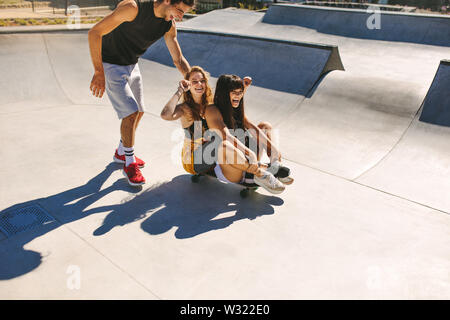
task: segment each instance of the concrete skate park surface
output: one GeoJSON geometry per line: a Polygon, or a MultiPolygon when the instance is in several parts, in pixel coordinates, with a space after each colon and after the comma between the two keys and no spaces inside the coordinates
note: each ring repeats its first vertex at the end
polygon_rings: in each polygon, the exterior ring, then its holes
{"type": "MultiPolygon", "coordinates": [[[[281,151],[296,180],[280,196],[261,191],[246,199],[239,198],[239,188],[206,178],[194,185],[180,164],[179,123],[162,121],[158,114],[176,89],[180,74],[171,64],[162,41],[151,47],[140,62],[148,111],[138,130],[135,150],[148,164],[142,171],[149,182],[140,190],[129,187],[116,164],[110,162],[117,143],[119,123],[106,96],[100,100],[89,94],[92,71],[86,31],[21,34],[0,34],[1,79],[0,122],[3,160],[0,206],[0,298],[5,299],[113,299],[301,299],[305,298],[356,299],[450,299],[450,215],[450,152],[448,148],[450,128],[435,123],[447,117],[448,87],[448,60],[450,52],[449,44],[431,45],[410,39],[391,41],[360,38],[351,34],[331,34],[307,26],[281,24],[285,20],[264,22],[264,13],[233,9],[214,11],[181,24],[178,37],[189,63],[203,65],[215,78],[222,72],[254,77],[245,99],[250,119],[270,121],[277,130],[281,151]],[[431,110],[429,122],[420,121],[422,110],[431,110]],[[30,221],[32,211],[39,212],[44,222],[30,221]],[[34,223],[36,227],[17,233],[34,223]]],[[[290,7],[282,6],[288,16],[290,7]]]]}

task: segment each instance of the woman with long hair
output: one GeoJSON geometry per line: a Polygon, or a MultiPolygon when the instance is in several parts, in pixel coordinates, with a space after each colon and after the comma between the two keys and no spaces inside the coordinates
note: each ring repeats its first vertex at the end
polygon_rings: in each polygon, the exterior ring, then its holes
{"type": "Polygon", "coordinates": [[[276,178],[258,163],[256,154],[242,144],[237,146],[229,141],[232,136],[223,122],[220,113],[212,103],[213,99],[212,93],[209,83],[209,74],[199,66],[193,66],[180,82],[177,91],[167,103],[161,113],[162,119],[170,121],[180,119],[185,135],[184,144],[182,150],[182,157],[183,169],[192,174],[206,173],[214,171],[218,179],[228,182],[238,183],[243,182],[244,173],[248,172],[257,176],[272,177],[272,183],[264,182],[260,184],[272,193],[280,193],[285,189],[281,183],[277,184],[276,178]],[[184,101],[178,103],[182,96],[184,101]],[[209,131],[211,123],[214,127],[209,131]],[[236,172],[241,174],[237,177],[236,172]],[[215,114],[213,109],[217,111],[215,114]]]}
{"type": "Polygon", "coordinates": [[[183,128],[185,133],[185,138],[182,150],[182,160],[183,168],[188,172],[192,174],[206,173],[214,168],[215,164],[214,159],[209,159],[204,153],[206,147],[212,141],[206,141],[203,137],[208,128],[204,115],[206,107],[213,102],[212,90],[209,85],[209,74],[199,66],[193,66],[185,75],[184,79],[180,81],[177,91],[167,103],[161,113],[162,119],[170,121],[180,119],[183,128]],[[183,97],[183,101],[178,103],[181,97],[183,97]]]}
{"type": "MultiPolygon", "coordinates": [[[[250,77],[241,78],[235,75],[221,75],[217,82],[214,98],[214,106],[208,107],[205,114],[210,130],[220,130],[226,138],[241,151],[241,155],[250,159],[252,163],[258,163],[258,168],[261,172],[256,171],[254,182],[260,185],[270,185],[270,188],[279,190],[284,189],[283,183],[287,185],[293,183],[293,178],[289,176],[289,169],[281,165],[281,154],[272,142],[272,126],[267,122],[262,122],[257,125],[254,124],[246,117],[243,97],[245,92],[250,85],[252,81],[250,77]],[[267,167],[259,162],[264,151],[265,151],[270,160],[270,166],[267,167]],[[281,169],[285,174],[279,176],[278,180],[274,179],[273,175],[277,175],[281,169]]],[[[226,179],[232,182],[238,181],[243,175],[242,171],[233,167],[220,165],[220,168],[226,179]]]]}

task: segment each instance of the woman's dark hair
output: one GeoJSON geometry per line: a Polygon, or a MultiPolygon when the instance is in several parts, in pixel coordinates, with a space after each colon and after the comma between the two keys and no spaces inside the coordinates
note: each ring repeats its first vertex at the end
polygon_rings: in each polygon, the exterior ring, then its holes
{"type": "Polygon", "coordinates": [[[244,129],[244,99],[243,96],[237,108],[233,108],[230,99],[230,92],[234,90],[239,89],[244,90],[244,84],[243,80],[239,77],[235,75],[221,75],[218,80],[216,86],[214,98],[214,103],[221,113],[225,124],[228,128],[232,129],[236,129],[240,128],[244,129]]]}

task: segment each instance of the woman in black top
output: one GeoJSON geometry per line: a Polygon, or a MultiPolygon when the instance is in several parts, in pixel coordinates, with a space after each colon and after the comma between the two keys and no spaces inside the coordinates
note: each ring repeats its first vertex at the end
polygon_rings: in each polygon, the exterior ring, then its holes
{"type": "MultiPolygon", "coordinates": [[[[208,107],[205,115],[211,130],[221,130],[226,136],[227,140],[231,141],[252,163],[258,163],[259,168],[263,168],[275,176],[281,168],[286,173],[290,171],[285,167],[281,166],[281,154],[271,141],[272,133],[272,126],[267,122],[262,122],[257,125],[253,124],[245,115],[243,97],[246,90],[251,84],[252,81],[250,77],[245,77],[244,80],[235,75],[221,75],[217,82],[214,98],[214,106],[208,107]],[[270,159],[270,167],[268,168],[258,162],[265,151],[270,159]]],[[[272,177],[259,174],[256,174],[254,179],[257,184],[270,186],[268,188],[282,189],[280,185],[273,181],[272,177]]],[[[242,173],[234,168],[221,166],[224,175],[229,180],[234,182],[240,178],[242,173]]],[[[285,174],[277,179],[284,184],[291,184],[294,179],[287,174],[285,174]]]]}
{"type": "Polygon", "coordinates": [[[255,182],[274,194],[284,191],[284,185],[280,182],[262,165],[258,163],[258,157],[254,152],[238,141],[230,133],[223,121],[220,112],[212,103],[212,92],[208,82],[209,74],[200,67],[194,65],[180,83],[177,91],[167,103],[161,113],[162,119],[171,121],[180,119],[186,137],[182,151],[182,161],[184,169],[191,174],[203,173],[214,170],[216,177],[225,182],[239,183],[243,182],[245,171],[255,175],[255,182]],[[177,104],[182,95],[184,99],[183,103],[177,104]]]}

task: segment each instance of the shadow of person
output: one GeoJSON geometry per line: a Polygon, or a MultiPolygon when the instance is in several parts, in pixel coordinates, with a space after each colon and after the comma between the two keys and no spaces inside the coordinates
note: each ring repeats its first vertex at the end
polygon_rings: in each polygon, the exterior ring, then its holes
{"type": "Polygon", "coordinates": [[[46,224],[19,234],[14,235],[9,238],[0,241],[0,280],[12,279],[32,271],[40,265],[44,257],[41,253],[25,249],[24,246],[33,240],[67,223],[83,218],[87,216],[85,209],[106,195],[117,190],[122,190],[131,193],[139,192],[140,190],[129,186],[125,179],[121,179],[115,182],[110,186],[102,189],[103,184],[111,175],[116,170],[121,167],[116,164],[112,163],[106,166],[104,170],[83,185],[48,197],[33,200],[17,204],[0,211],[0,216],[7,215],[12,211],[30,206],[38,205],[50,213],[55,217],[56,221],[46,224]]]}
{"type": "Polygon", "coordinates": [[[111,211],[104,220],[102,225],[93,232],[97,236],[103,235],[115,227],[122,226],[140,220],[144,220],[141,224],[142,230],[152,235],[156,235],[164,233],[176,227],[175,237],[179,239],[190,238],[209,231],[226,228],[236,221],[243,219],[254,219],[260,216],[274,214],[274,206],[279,206],[283,204],[283,200],[279,197],[263,195],[256,193],[245,199],[241,198],[239,194],[240,187],[222,183],[213,178],[203,177],[200,183],[191,183],[189,174],[176,177],[170,181],[156,185],[129,199],[121,204],[99,207],[88,211],[89,214],[101,212],[111,211]],[[222,214],[226,214],[226,217],[218,217],[222,214]]]}

